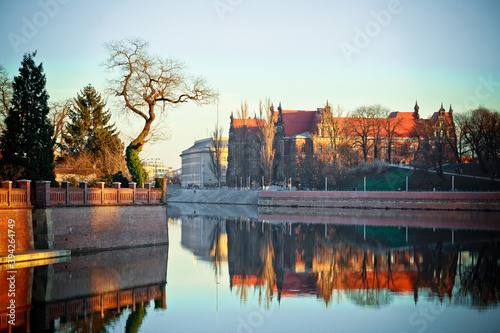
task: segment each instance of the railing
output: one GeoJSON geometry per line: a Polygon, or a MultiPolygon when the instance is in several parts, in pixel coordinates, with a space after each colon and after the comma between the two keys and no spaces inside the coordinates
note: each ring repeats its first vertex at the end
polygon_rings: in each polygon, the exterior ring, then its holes
{"type": "Polygon", "coordinates": [[[103,182],[97,183],[97,188],[88,188],[86,182],[80,182],[80,188],[69,188],[69,182],[62,181],[62,188],[50,188],[50,181],[37,181],[34,191],[31,191],[31,181],[27,180],[19,180],[17,183],[17,188],[13,188],[13,181],[2,181],[2,186],[0,189],[0,208],[31,206],[31,202],[38,207],[77,205],[117,205],[154,204],[160,204],[162,199],[162,190],[153,188],[150,183],[145,183],[143,188],[136,188],[136,183],[129,183],[129,188],[121,188],[121,183],[114,183],[113,188],[105,188],[103,182]]]}
{"type": "Polygon", "coordinates": [[[37,182],[36,201],[37,206],[54,206],[77,205],[109,205],[118,204],[122,205],[145,204],[157,204],[161,203],[162,193],[161,189],[153,189],[149,183],[144,184],[146,188],[141,188],[137,189],[135,183],[129,183],[129,188],[121,188],[121,183],[114,183],[114,188],[105,188],[103,182],[97,182],[97,188],[88,188],[86,182],[80,182],[80,188],[69,188],[69,182],[62,182],[61,188],[50,188],[50,182],[37,182]]]}
{"type": "Polygon", "coordinates": [[[30,199],[30,180],[18,180],[17,183],[18,188],[12,188],[12,181],[2,181],[2,186],[0,189],[0,207],[16,207],[31,206],[30,199]]]}

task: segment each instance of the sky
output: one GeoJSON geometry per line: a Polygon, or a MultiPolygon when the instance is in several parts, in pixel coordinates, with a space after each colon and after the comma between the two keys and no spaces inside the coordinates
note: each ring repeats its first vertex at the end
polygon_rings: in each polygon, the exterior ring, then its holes
{"type": "MultiPolygon", "coordinates": [[[[314,110],[324,106],[326,102],[350,112],[363,105],[380,104],[394,111],[412,111],[417,99],[422,117],[429,117],[443,105],[447,110],[451,104],[455,112],[463,112],[481,105],[500,111],[500,1],[364,0],[360,1],[328,0],[298,1],[227,0],[141,1],[11,0],[0,0],[0,62],[12,77],[17,74],[23,54],[37,50],[35,61],[43,63],[51,102],[73,98],[90,82],[107,100],[107,105],[126,145],[140,131],[142,119],[124,115],[118,99],[105,93],[109,76],[102,64],[109,57],[104,45],[114,40],[139,37],[150,43],[150,53],[177,59],[185,64],[189,73],[203,76],[214,90],[219,90],[219,124],[228,133],[231,112],[236,112],[242,101],[248,101],[251,113],[258,113],[259,100],[269,97],[275,105],[281,102],[284,110],[314,110]]],[[[181,167],[180,154],[197,140],[207,137],[214,130],[217,119],[217,105],[197,106],[191,102],[170,109],[161,117],[167,140],[147,145],[140,155],[142,159],[157,159],[174,168],[181,167]]]]}

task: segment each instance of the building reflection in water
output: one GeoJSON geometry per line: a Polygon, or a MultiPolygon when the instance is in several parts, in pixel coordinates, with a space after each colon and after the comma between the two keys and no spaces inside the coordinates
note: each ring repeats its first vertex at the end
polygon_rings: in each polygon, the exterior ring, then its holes
{"type": "MultiPolygon", "coordinates": [[[[2,320],[0,330],[41,332],[62,331],[95,332],[105,331],[108,326],[123,315],[125,308],[132,310],[127,312],[126,332],[137,331],[146,313],[145,307],[150,306],[150,301],[154,300],[154,307],[166,309],[166,295],[165,291],[168,254],[168,246],[159,246],[107,251],[75,256],[67,262],[35,267],[18,269],[16,285],[16,327],[10,327],[2,320]]],[[[8,301],[6,289],[0,286],[2,291],[2,309],[6,309],[3,302],[8,301]]],[[[4,270],[0,272],[1,281],[7,281],[3,278],[7,271],[4,270]]]]}
{"type": "Polygon", "coordinates": [[[261,305],[268,308],[273,301],[281,302],[284,297],[312,296],[322,300],[327,306],[335,302],[349,301],[360,306],[379,307],[391,302],[396,294],[412,295],[415,303],[421,298],[433,298],[456,305],[481,308],[496,306],[500,290],[499,244],[500,232],[496,230],[444,229],[413,227],[346,225],[319,223],[284,222],[270,223],[248,218],[225,218],[194,215],[182,215],[182,245],[192,250],[199,259],[211,261],[215,268],[227,260],[231,290],[236,292],[242,303],[246,303],[250,295],[257,294],[261,305]]]}

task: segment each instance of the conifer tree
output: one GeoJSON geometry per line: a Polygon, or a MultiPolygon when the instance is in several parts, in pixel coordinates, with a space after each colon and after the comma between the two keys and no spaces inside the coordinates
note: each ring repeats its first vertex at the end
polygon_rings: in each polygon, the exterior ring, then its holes
{"type": "Polygon", "coordinates": [[[49,96],[46,91],[46,80],[42,64],[36,65],[33,59],[37,52],[24,54],[19,71],[19,75],[14,78],[12,99],[5,123],[6,129],[2,134],[0,147],[2,158],[0,164],[0,170],[4,179],[14,180],[22,177],[33,181],[40,180],[54,181],[54,129],[48,117],[49,111],[48,100],[49,96]]]}
{"type": "Polygon", "coordinates": [[[111,116],[110,110],[105,110],[106,103],[92,85],[88,84],[74,99],[70,114],[70,122],[67,126],[67,133],[63,135],[65,143],[65,149],[70,156],[77,156],[83,153],[89,154],[95,162],[107,152],[113,154],[121,154],[122,148],[122,144],[117,132],[114,124],[109,124],[111,116]]]}

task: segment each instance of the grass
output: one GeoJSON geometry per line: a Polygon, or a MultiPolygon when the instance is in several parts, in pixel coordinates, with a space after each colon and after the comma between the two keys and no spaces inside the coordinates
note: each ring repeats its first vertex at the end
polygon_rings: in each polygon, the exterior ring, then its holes
{"type": "MultiPolygon", "coordinates": [[[[384,165],[376,164],[372,166],[369,164],[352,169],[345,178],[340,187],[341,190],[354,190],[363,191],[364,187],[364,177],[366,177],[366,191],[405,191],[406,187],[406,176],[409,180],[409,190],[412,191],[448,191],[452,190],[452,175],[445,175],[441,178],[435,173],[424,170],[405,169],[384,165]]],[[[500,184],[489,179],[485,180],[455,175],[454,185],[456,191],[500,191],[500,184]]],[[[451,164],[444,167],[444,171],[454,173],[455,168],[461,168],[464,175],[471,175],[485,177],[480,171],[479,165],[475,164],[451,164]]]]}

